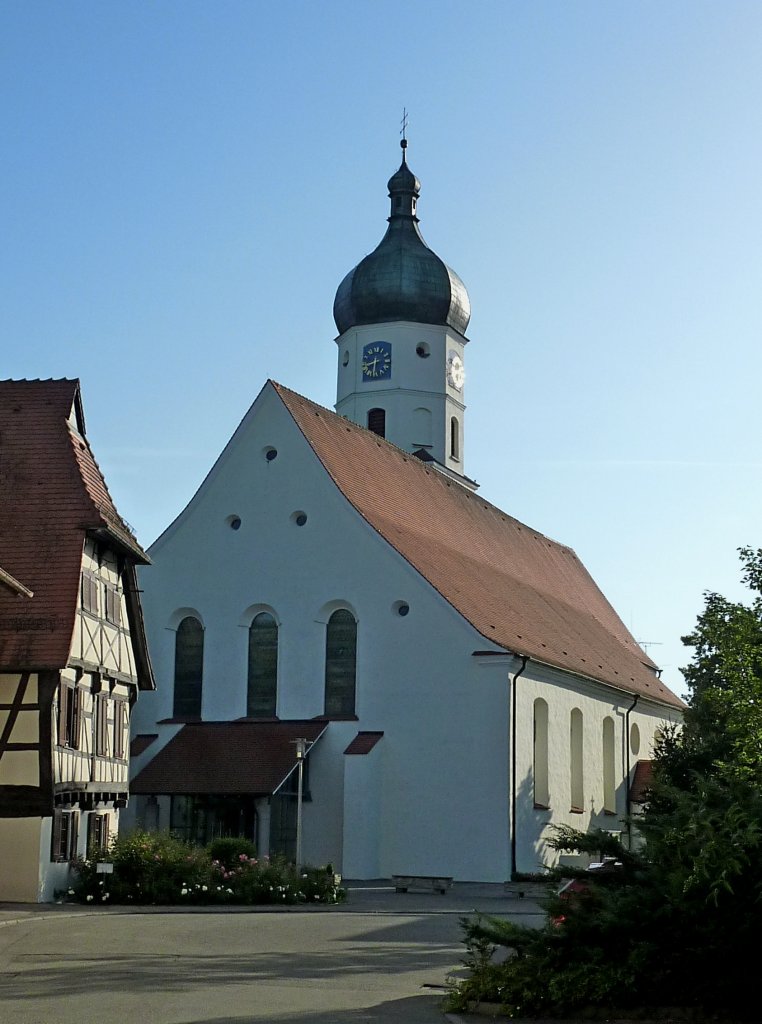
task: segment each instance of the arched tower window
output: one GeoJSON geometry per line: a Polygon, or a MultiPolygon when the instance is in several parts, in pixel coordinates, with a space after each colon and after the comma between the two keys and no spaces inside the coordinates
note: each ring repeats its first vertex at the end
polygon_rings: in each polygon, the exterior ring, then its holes
{"type": "Polygon", "coordinates": [[[330,716],[352,716],[355,712],[356,656],[357,634],[357,624],[352,614],[347,609],[339,609],[332,614],[328,621],[326,631],[325,688],[325,715],[330,716]]]}
{"type": "Polygon", "coordinates": [[[247,703],[247,717],[272,717],[276,716],[277,690],[278,636],[278,626],[273,616],[265,611],[255,616],[249,629],[247,703]]]}
{"type": "Polygon", "coordinates": [[[450,421],[450,457],[455,460],[459,460],[460,456],[459,451],[459,425],[456,417],[452,417],[450,421]]]}
{"type": "Polygon", "coordinates": [[[583,739],[583,714],[579,708],[575,708],[571,711],[570,720],[570,781],[571,809],[575,811],[584,811],[583,739]]]}
{"type": "Polygon", "coordinates": [[[548,704],[543,698],[537,698],[534,703],[533,765],[534,795],[534,803],[536,807],[548,808],[550,803],[548,763],[548,704]]]}
{"type": "Polygon", "coordinates": [[[417,448],[420,447],[430,447],[432,443],[432,416],[430,410],[421,406],[413,411],[413,446],[417,448]]]}
{"type": "Polygon", "coordinates": [[[386,417],[384,408],[373,408],[368,411],[367,418],[367,428],[381,437],[385,437],[385,419],[386,417]]]}
{"type": "Polygon", "coordinates": [[[204,631],[201,622],[193,616],[187,616],[181,620],[176,631],[175,652],[174,692],[173,716],[178,717],[194,717],[201,716],[203,664],[204,631]]]}
{"type": "Polygon", "coordinates": [[[609,812],[616,812],[615,771],[615,726],[613,718],[608,716],[603,719],[602,734],[603,793],[603,810],[609,812]]]}

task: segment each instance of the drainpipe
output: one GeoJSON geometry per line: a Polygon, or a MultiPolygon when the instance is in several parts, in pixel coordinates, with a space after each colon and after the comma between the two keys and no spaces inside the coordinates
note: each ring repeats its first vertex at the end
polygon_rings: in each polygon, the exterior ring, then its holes
{"type": "Polygon", "coordinates": [[[517,773],[517,690],[516,683],[519,677],[525,670],[529,660],[528,656],[522,656],[522,664],[519,670],[514,674],[512,688],[511,731],[511,745],[512,749],[511,768],[511,826],[510,879],[513,880],[516,874],[516,819],[517,797],[516,777],[517,773]]]}
{"type": "Polygon", "coordinates": [[[630,760],[630,715],[638,703],[640,695],[636,695],[632,704],[626,711],[625,720],[625,740],[626,762],[625,790],[626,808],[627,835],[628,839],[628,851],[632,846],[632,831],[631,812],[629,796],[630,776],[631,765],[630,760]]]}

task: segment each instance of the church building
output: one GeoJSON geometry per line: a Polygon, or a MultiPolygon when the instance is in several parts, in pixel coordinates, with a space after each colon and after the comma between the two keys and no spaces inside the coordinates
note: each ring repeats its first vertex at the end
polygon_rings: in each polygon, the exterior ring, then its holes
{"type": "Polygon", "coordinates": [[[143,696],[133,715],[131,819],[147,828],[170,828],[196,842],[238,833],[256,840],[259,851],[295,856],[298,807],[303,862],[332,864],[348,878],[366,879],[410,874],[497,882],[553,861],[546,843],[551,824],[622,830],[638,761],[648,758],[659,729],[680,719],[682,707],[571,549],[546,537],[481,498],[465,466],[465,371],[470,302],[461,279],[423,242],[416,211],[421,185],[407,165],[404,139],[401,166],[388,183],[392,210],[381,243],[343,279],[335,296],[338,378],[335,413],[268,380],[189,504],[155,542],[140,582],[157,688],[143,696]],[[296,784],[303,753],[303,801],[296,784]]]}

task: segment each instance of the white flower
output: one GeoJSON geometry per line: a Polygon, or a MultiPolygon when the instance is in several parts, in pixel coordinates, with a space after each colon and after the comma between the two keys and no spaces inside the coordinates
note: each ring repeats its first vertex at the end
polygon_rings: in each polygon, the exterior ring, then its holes
{"type": "Polygon", "coordinates": [[[206,892],[208,887],[205,885],[204,885],[200,888],[202,888],[202,891],[206,892]]]}
{"type": "Polygon", "coordinates": [[[181,895],[185,895],[188,893],[188,889],[184,887],[181,890],[181,895]]]}
{"type": "Polygon", "coordinates": [[[68,891],[68,895],[74,895],[75,892],[73,888],[69,888],[68,891]]]}
{"type": "Polygon", "coordinates": [[[86,898],[88,902],[93,900],[93,898],[94,898],[92,894],[88,894],[86,898]]]}
{"type": "Polygon", "coordinates": [[[230,888],[229,888],[225,891],[229,894],[233,894],[233,890],[230,888]]]}

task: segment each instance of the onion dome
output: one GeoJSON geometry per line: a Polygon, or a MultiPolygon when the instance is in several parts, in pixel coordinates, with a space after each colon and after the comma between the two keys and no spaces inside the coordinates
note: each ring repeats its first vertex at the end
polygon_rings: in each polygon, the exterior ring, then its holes
{"type": "Polygon", "coordinates": [[[464,335],[470,319],[470,302],[463,282],[426,244],[419,231],[416,206],[421,184],[406,164],[406,141],[402,139],[403,154],[401,166],[388,182],[391,210],[387,232],[377,248],[360,262],[342,281],[336,293],[333,311],[337,328],[341,334],[354,326],[395,321],[405,321],[448,326],[464,335]]]}

